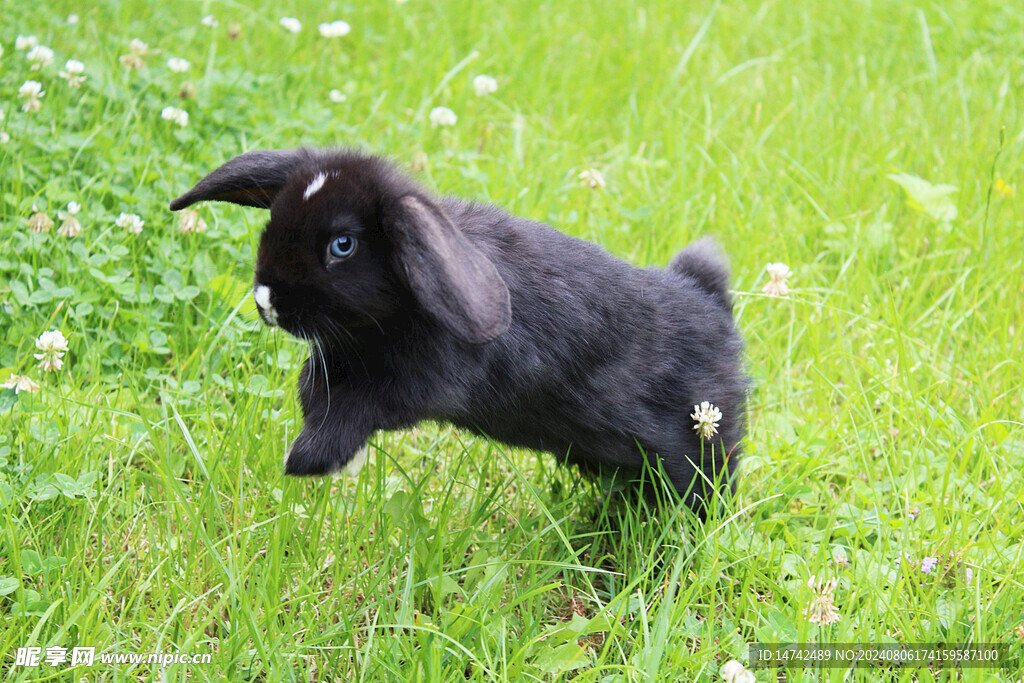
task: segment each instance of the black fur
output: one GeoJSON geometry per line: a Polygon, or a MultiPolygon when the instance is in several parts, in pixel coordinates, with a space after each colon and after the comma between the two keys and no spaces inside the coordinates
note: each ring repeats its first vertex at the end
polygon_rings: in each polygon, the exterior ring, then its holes
{"type": "Polygon", "coordinates": [[[633,267],[593,244],[567,236],[543,224],[514,217],[495,207],[448,197],[437,199],[382,159],[350,151],[295,150],[247,153],[227,163],[170,205],[174,211],[205,199],[271,207],[257,257],[256,284],[270,287],[278,325],[313,343],[299,385],[305,423],[285,462],[288,474],[319,475],[343,467],[374,431],[405,428],[425,419],[443,420],[507,443],[549,452],[588,471],[615,471],[632,478],[644,468],[644,454],[656,456],[673,486],[695,510],[710,496],[709,480],[731,485],[743,435],[746,380],[741,371],[742,342],[733,323],[726,262],[714,243],[705,239],[680,252],[667,269],[633,267]],[[702,400],[718,406],[724,416],[714,439],[701,443],[690,414],[702,400]],[[334,263],[327,254],[331,240],[342,233],[357,238],[356,252],[346,260],[334,263]],[[328,173],[322,188],[303,198],[314,176],[328,173]]]}

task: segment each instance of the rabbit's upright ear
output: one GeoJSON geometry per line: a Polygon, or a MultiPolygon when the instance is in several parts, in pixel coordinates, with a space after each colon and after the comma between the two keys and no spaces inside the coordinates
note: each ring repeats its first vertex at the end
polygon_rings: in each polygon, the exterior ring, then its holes
{"type": "Polygon", "coordinates": [[[511,317],[509,292],[504,281],[493,264],[449,219],[440,208],[428,200],[407,194],[386,210],[385,226],[395,247],[399,270],[412,290],[418,302],[439,322],[458,338],[473,344],[483,344],[494,340],[508,329],[511,317]]]}
{"type": "Polygon", "coordinates": [[[293,171],[309,157],[305,150],[265,150],[249,152],[236,157],[215,170],[197,183],[192,189],[171,202],[170,207],[171,211],[178,211],[198,202],[208,200],[229,202],[241,205],[268,208],[293,171]]]}

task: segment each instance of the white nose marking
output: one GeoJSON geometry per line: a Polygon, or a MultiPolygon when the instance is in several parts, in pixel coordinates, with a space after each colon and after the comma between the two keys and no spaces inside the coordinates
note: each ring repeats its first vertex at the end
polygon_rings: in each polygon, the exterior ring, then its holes
{"type": "Polygon", "coordinates": [[[264,285],[258,285],[254,290],[254,298],[258,306],[262,309],[267,309],[271,308],[270,298],[271,294],[270,288],[264,285]]]}
{"type": "Polygon", "coordinates": [[[271,302],[271,291],[269,287],[264,285],[257,285],[254,289],[254,299],[260,310],[264,313],[267,320],[271,325],[276,324],[277,320],[277,313],[271,302]]]}

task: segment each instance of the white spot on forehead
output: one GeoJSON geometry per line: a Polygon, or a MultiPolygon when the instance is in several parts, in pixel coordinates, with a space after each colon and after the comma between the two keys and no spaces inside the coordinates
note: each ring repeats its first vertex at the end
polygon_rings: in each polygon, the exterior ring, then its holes
{"type": "Polygon", "coordinates": [[[327,178],[327,173],[323,172],[319,172],[312,180],[306,189],[303,195],[303,200],[307,200],[314,194],[322,188],[327,178]]]}

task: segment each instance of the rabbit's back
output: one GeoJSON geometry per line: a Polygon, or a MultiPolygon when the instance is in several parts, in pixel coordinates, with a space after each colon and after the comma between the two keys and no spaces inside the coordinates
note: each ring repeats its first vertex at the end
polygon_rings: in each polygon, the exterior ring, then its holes
{"type": "Polygon", "coordinates": [[[657,453],[675,486],[683,492],[694,478],[693,460],[711,478],[723,470],[726,452],[730,471],[736,461],[743,430],[745,379],[741,370],[742,344],[728,307],[718,292],[707,291],[698,280],[669,269],[640,269],[613,256],[595,244],[569,237],[546,225],[512,217],[493,207],[450,200],[444,208],[497,267],[511,292],[512,321],[508,332],[490,344],[476,349],[484,369],[457,410],[446,417],[457,424],[513,444],[548,451],[590,469],[601,467],[636,469],[643,464],[638,444],[647,454],[657,453]],[[715,437],[702,445],[690,414],[702,400],[715,404],[724,414],[715,437]]]}

